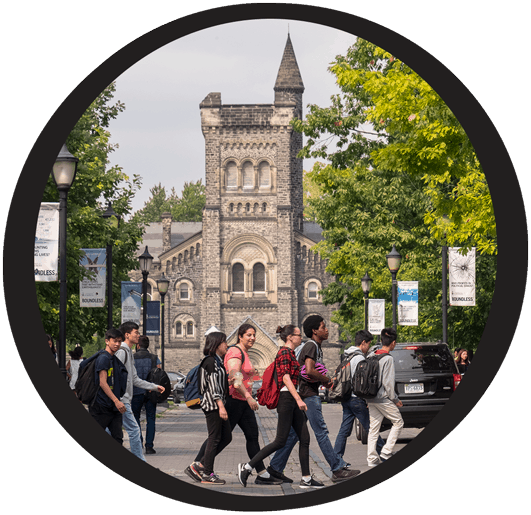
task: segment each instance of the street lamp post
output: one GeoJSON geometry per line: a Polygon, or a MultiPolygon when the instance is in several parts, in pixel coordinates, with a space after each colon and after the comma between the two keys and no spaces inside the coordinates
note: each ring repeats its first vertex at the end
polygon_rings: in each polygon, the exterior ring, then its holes
{"type": "Polygon", "coordinates": [[[165,315],[164,306],[164,299],[169,287],[169,281],[163,273],[161,277],[157,281],[157,286],[159,293],[161,297],[161,356],[162,368],[164,371],[164,336],[165,326],[164,313],[165,315]]]}
{"type": "Polygon", "coordinates": [[[146,322],[147,316],[147,277],[149,273],[153,259],[153,256],[149,255],[148,249],[147,245],[144,252],[139,258],[140,270],[142,271],[143,279],[142,288],[143,286],[143,327],[142,329],[144,336],[147,332],[146,322]]]}
{"type": "Polygon", "coordinates": [[[60,203],[59,207],[60,213],[60,226],[59,237],[60,259],[60,313],[58,347],[58,364],[62,373],[66,378],[66,323],[67,279],[66,240],[67,232],[66,228],[67,222],[67,200],[68,192],[76,176],[78,159],[69,152],[65,143],[59,154],[53,167],[52,176],[57,188],[59,192],[60,203]]]}
{"type": "Polygon", "coordinates": [[[368,274],[368,270],[365,275],[361,280],[362,288],[364,295],[364,327],[367,332],[368,326],[368,297],[372,284],[372,280],[368,274]]]}
{"type": "Polygon", "coordinates": [[[443,343],[448,343],[448,324],[447,320],[448,302],[448,280],[447,276],[448,270],[448,264],[447,259],[448,253],[448,249],[446,237],[446,228],[449,222],[449,217],[445,214],[443,216],[443,222],[445,229],[442,248],[442,339],[443,343]]]}
{"type": "Polygon", "coordinates": [[[401,261],[401,257],[400,253],[396,249],[394,244],[391,252],[386,256],[387,264],[392,276],[392,296],[393,318],[393,329],[396,330],[397,326],[397,281],[396,279],[398,270],[399,270],[401,261]]]}
{"type": "MultiPolygon", "coordinates": [[[[109,242],[106,247],[107,265],[107,292],[108,314],[108,321],[107,325],[110,330],[113,326],[112,318],[113,304],[113,298],[112,255],[113,242],[109,242]]],[[[115,213],[111,202],[109,201],[107,209],[102,215],[103,218],[107,220],[111,220],[113,226],[118,227],[120,222],[120,216],[115,213]]]]}

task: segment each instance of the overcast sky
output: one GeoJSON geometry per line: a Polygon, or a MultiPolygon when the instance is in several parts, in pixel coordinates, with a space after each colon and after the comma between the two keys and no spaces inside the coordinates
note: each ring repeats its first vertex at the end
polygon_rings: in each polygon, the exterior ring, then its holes
{"type": "MultiPolygon", "coordinates": [[[[337,54],[344,54],[356,38],[342,31],[315,24],[290,20],[258,20],[232,23],[204,30],[174,41],[143,59],[117,79],[117,90],[115,98],[125,103],[126,108],[111,125],[112,142],[119,144],[119,148],[111,155],[111,163],[121,165],[128,176],[139,174],[142,178],[142,187],[133,200],[133,210],[141,209],[150,196],[150,189],[160,182],[169,193],[174,186],[179,196],[185,181],[195,181],[205,176],[204,139],[201,131],[199,104],[211,92],[221,92],[222,104],[271,104],[274,100],[274,86],[289,31],[305,87],[302,105],[313,104],[328,106],[331,95],[339,92],[332,74],[326,70],[337,54]]],[[[304,161],[305,170],[311,167],[313,161],[304,161]]]]}

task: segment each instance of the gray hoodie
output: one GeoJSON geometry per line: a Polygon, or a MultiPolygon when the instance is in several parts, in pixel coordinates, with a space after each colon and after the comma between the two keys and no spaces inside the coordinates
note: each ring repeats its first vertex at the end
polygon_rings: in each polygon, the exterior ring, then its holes
{"type": "Polygon", "coordinates": [[[396,404],[400,401],[395,392],[395,370],[393,357],[388,354],[387,356],[381,358],[379,362],[379,382],[381,386],[375,398],[367,399],[367,402],[378,403],[385,402],[387,399],[396,404]]]}
{"type": "Polygon", "coordinates": [[[122,397],[120,400],[125,404],[130,404],[133,396],[133,385],[146,390],[157,390],[157,385],[143,380],[138,377],[134,361],[133,354],[127,343],[123,342],[120,349],[115,354],[125,366],[128,372],[126,393],[122,397]]]}

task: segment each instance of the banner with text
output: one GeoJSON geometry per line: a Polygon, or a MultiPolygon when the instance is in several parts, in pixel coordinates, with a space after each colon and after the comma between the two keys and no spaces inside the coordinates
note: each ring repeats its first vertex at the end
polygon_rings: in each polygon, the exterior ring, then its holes
{"type": "Polygon", "coordinates": [[[458,247],[448,247],[449,280],[450,306],[475,306],[476,289],[475,286],[475,272],[476,248],[471,248],[469,252],[465,255],[460,254],[458,247]]]}
{"type": "Polygon", "coordinates": [[[397,281],[398,288],[397,305],[398,315],[398,324],[406,326],[418,326],[418,281],[397,281]]]}
{"type": "Polygon", "coordinates": [[[34,252],[34,269],[35,281],[46,282],[58,281],[59,231],[59,203],[41,203],[38,218],[35,237],[34,252]]]}
{"type": "Polygon", "coordinates": [[[87,269],[90,275],[84,278],[80,282],[80,307],[105,307],[106,279],[106,249],[81,249],[84,253],[80,260],[80,265],[87,269]]]}
{"type": "Polygon", "coordinates": [[[121,304],[122,306],[121,323],[128,321],[132,321],[140,325],[141,310],[142,282],[137,282],[123,281],[121,284],[121,304]]]}
{"type": "Polygon", "coordinates": [[[385,299],[369,299],[368,304],[368,331],[375,335],[380,334],[385,327],[385,299]]]}
{"type": "Polygon", "coordinates": [[[148,301],[147,304],[146,329],[145,334],[151,336],[156,336],[160,335],[160,314],[161,310],[159,301],[148,301]]]}

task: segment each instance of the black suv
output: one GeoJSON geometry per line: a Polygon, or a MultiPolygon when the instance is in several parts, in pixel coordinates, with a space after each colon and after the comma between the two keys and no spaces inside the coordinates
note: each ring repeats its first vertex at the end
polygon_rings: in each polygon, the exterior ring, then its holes
{"type": "MultiPolygon", "coordinates": [[[[394,349],[390,354],[394,359],[395,369],[395,390],[399,398],[403,402],[403,407],[399,408],[404,421],[404,427],[415,428],[423,428],[434,418],[443,407],[461,380],[461,376],[447,344],[441,343],[397,343],[394,349]]],[[[356,419],[355,424],[356,436],[363,444],[367,443],[367,433],[356,419]]],[[[382,424],[382,430],[390,428],[392,423],[385,418],[382,424]]],[[[378,350],[379,346],[373,346],[371,352],[378,350]]]]}

